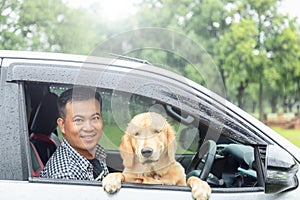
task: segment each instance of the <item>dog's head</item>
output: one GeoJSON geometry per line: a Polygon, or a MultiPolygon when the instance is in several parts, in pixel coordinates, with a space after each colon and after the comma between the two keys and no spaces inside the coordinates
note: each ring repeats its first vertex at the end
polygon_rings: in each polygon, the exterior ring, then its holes
{"type": "Polygon", "coordinates": [[[120,153],[122,157],[124,166],[126,168],[132,168],[135,163],[138,162],[143,165],[148,165],[154,164],[155,165],[163,160],[165,162],[173,162],[175,158],[174,159],[176,147],[175,132],[173,128],[167,121],[164,117],[159,114],[152,112],[148,112],[146,113],[138,114],[130,121],[128,125],[125,133],[122,138],[120,146],[120,153]]]}

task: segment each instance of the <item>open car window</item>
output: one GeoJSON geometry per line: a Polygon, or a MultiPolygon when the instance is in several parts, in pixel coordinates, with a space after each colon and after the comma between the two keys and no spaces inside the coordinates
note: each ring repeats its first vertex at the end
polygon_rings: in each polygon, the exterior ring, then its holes
{"type": "MultiPolygon", "coordinates": [[[[191,112],[168,104],[160,99],[153,98],[148,95],[135,94],[103,88],[96,88],[102,97],[102,111],[104,126],[104,132],[99,144],[105,148],[107,152],[107,164],[110,172],[118,172],[123,170],[122,160],[119,151],[120,141],[126,127],[131,118],[137,114],[150,111],[159,113],[164,116],[173,127],[176,132],[176,140],[177,144],[176,159],[184,168],[187,175],[199,175],[206,158],[205,155],[197,164],[197,168],[191,168],[191,163],[198,154],[200,146],[207,140],[212,140],[217,144],[213,164],[207,182],[215,189],[223,189],[242,188],[255,191],[263,189],[263,181],[265,161],[265,146],[254,143],[255,139],[251,140],[247,143],[242,129],[238,132],[239,129],[234,129],[235,125],[231,125],[232,130],[226,129],[220,131],[218,127],[213,126],[205,120],[213,116],[202,116],[203,112],[191,112]]],[[[58,146],[62,136],[56,125],[56,120],[57,114],[53,113],[54,109],[44,109],[42,104],[46,102],[48,106],[55,105],[57,97],[65,90],[71,87],[71,85],[61,84],[50,84],[29,82],[25,82],[24,85],[26,100],[26,108],[27,112],[32,163],[29,164],[32,170],[31,177],[38,177],[39,172],[43,167],[51,155],[58,146]],[[45,114],[39,114],[42,110],[45,114]],[[42,132],[45,132],[44,137],[42,132]]],[[[134,187],[141,187],[138,183],[134,187]]]]}

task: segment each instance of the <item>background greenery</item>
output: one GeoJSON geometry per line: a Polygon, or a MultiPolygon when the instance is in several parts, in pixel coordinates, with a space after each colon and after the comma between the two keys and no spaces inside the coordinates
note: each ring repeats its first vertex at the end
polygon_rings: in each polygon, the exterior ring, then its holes
{"type": "MultiPolygon", "coordinates": [[[[300,20],[292,17],[279,11],[281,0],[184,0],[180,1],[170,0],[139,0],[135,5],[136,12],[128,17],[113,21],[108,20],[105,16],[100,15],[106,8],[101,0],[92,0],[90,6],[78,7],[67,5],[65,0],[0,0],[0,49],[58,52],[80,54],[88,54],[99,44],[111,37],[129,30],[146,27],[158,27],[167,28],[183,34],[203,46],[217,65],[225,86],[227,99],[250,113],[258,113],[258,118],[262,120],[265,113],[294,112],[299,112],[300,84],[300,20]]],[[[186,63],[179,70],[174,63],[181,62],[176,56],[165,53],[153,51],[132,54],[136,57],[144,58],[152,63],[163,63],[162,67],[167,67],[205,86],[205,82],[201,76],[197,75],[193,67],[186,63]]]]}
{"type": "MultiPolygon", "coordinates": [[[[45,51],[81,54],[89,54],[96,45],[115,35],[126,31],[144,27],[161,27],[175,30],[189,37],[204,47],[211,56],[218,67],[226,87],[227,99],[249,112],[258,112],[261,120],[264,112],[298,112],[300,85],[300,31],[299,20],[283,14],[279,10],[281,0],[185,0],[181,1],[167,0],[142,0],[135,4],[136,12],[129,17],[109,22],[103,15],[99,15],[105,8],[101,0],[93,0],[89,7],[75,7],[67,5],[64,0],[0,0],[0,49],[45,51]]],[[[165,62],[171,66],[179,60],[174,56],[153,51],[145,54],[150,62],[154,63],[165,62]]],[[[195,71],[187,63],[184,68],[173,70],[199,83],[206,85],[201,76],[195,76],[195,71]]]]}

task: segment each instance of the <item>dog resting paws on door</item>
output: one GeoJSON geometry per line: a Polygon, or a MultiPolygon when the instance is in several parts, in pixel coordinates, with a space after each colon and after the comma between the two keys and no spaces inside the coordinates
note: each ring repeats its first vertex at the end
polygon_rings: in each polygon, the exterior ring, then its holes
{"type": "Polygon", "coordinates": [[[205,200],[209,199],[211,192],[210,186],[204,181],[197,177],[193,176],[186,181],[186,175],[182,166],[175,159],[176,144],[175,133],[173,128],[164,117],[159,114],[152,112],[137,114],[129,123],[121,141],[120,148],[120,153],[123,160],[124,169],[123,172],[110,173],[102,180],[103,189],[109,193],[114,193],[121,188],[121,182],[128,182],[148,184],[161,184],[168,185],[187,186],[191,187],[192,196],[197,200],[205,200]]]}

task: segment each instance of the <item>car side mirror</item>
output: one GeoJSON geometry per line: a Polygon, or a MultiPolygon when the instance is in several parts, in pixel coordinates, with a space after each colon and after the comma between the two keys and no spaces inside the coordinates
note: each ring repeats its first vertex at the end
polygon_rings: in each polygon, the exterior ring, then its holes
{"type": "Polygon", "coordinates": [[[199,134],[199,130],[196,128],[191,127],[187,127],[187,128],[182,129],[180,133],[179,139],[179,143],[183,149],[190,151],[195,152],[198,150],[200,137],[199,134]]]}
{"type": "Polygon", "coordinates": [[[278,146],[273,145],[269,145],[268,147],[267,156],[267,168],[265,188],[265,192],[268,193],[277,193],[282,192],[286,190],[294,188],[298,186],[298,181],[296,175],[297,172],[299,167],[292,156],[287,152],[283,149],[278,146]]]}

